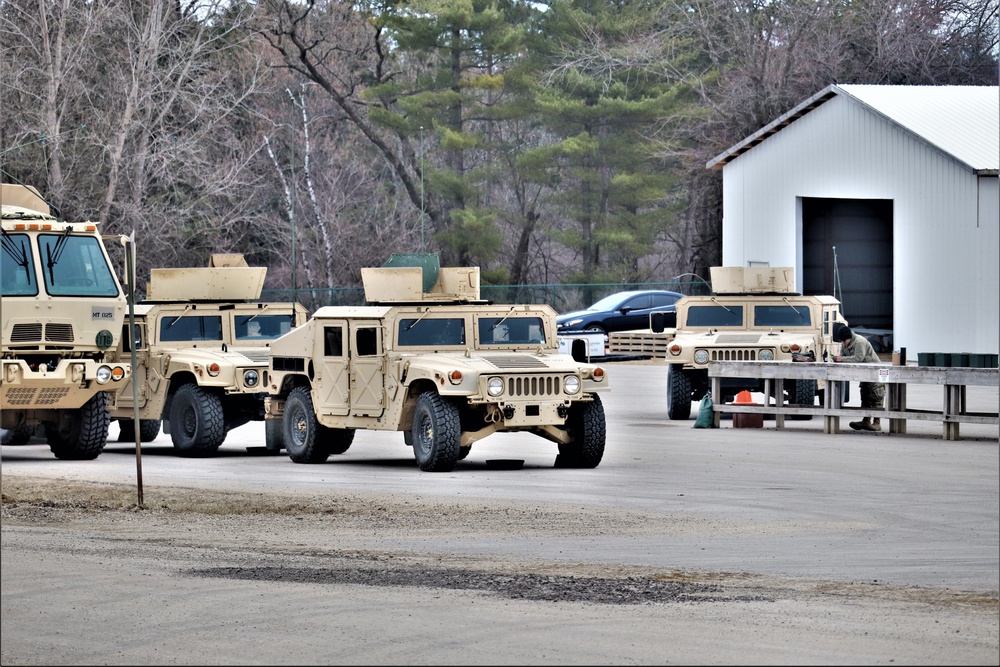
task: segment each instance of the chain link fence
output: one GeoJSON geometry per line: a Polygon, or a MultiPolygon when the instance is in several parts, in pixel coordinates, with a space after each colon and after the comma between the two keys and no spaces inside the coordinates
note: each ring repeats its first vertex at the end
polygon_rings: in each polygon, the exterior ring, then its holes
{"type": "MultiPolygon", "coordinates": [[[[480,289],[481,298],[496,304],[548,304],[559,313],[584,309],[604,297],[617,292],[640,290],[666,290],[688,295],[706,295],[711,293],[709,285],[703,281],[675,281],[647,283],[558,284],[508,285],[482,285],[480,289]]],[[[295,290],[263,290],[261,300],[281,302],[288,301],[298,301],[312,313],[319,308],[327,306],[361,306],[366,304],[363,287],[346,287],[342,288],[302,288],[295,290]]]]}

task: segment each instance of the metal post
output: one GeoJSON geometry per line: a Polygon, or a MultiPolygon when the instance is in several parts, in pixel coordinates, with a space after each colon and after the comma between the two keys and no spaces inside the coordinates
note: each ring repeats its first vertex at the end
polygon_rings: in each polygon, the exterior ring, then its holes
{"type": "Polygon", "coordinates": [[[297,300],[297,283],[296,250],[295,205],[296,195],[295,168],[295,152],[294,148],[295,142],[294,129],[294,125],[290,123],[291,137],[291,196],[290,211],[291,233],[292,273],[292,288],[293,292],[292,297],[293,301],[297,300]]]}
{"type": "Polygon", "coordinates": [[[421,253],[425,252],[424,232],[425,222],[424,182],[424,163],[423,156],[424,152],[423,143],[423,126],[420,126],[420,177],[421,199],[421,253]]]}

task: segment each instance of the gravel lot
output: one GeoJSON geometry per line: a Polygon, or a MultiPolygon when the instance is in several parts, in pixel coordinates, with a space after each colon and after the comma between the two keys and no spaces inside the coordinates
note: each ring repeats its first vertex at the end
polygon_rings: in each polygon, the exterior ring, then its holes
{"type": "Polygon", "coordinates": [[[552,470],[551,456],[518,449],[503,452],[526,460],[525,470],[491,472],[476,452],[451,475],[419,474],[397,437],[359,438],[343,463],[299,467],[283,457],[247,456],[261,435],[247,425],[220,459],[196,460],[172,458],[159,439],[144,450],[144,508],[136,507],[135,459],[123,445],[113,445],[95,462],[67,464],[53,460],[44,445],[3,449],[1,664],[932,664],[1000,664],[997,438],[993,435],[944,444],[932,426],[926,435],[823,434],[819,424],[799,423],[788,429],[691,431],[690,424],[655,422],[673,445],[645,448],[652,417],[636,407],[658,376],[654,368],[614,369],[608,398],[609,450],[596,471],[552,470]],[[809,473],[796,455],[809,446],[809,473]]]}

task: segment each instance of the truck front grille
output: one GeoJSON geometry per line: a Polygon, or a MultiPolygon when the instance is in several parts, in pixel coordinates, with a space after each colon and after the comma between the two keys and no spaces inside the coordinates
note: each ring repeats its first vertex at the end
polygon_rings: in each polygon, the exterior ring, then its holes
{"type": "Polygon", "coordinates": [[[57,342],[70,343],[74,342],[74,332],[71,324],[59,323],[49,323],[44,326],[44,333],[42,323],[27,323],[23,324],[15,324],[12,329],[10,343],[36,343],[44,340],[50,342],[57,342]]]}
{"type": "Polygon", "coordinates": [[[757,349],[712,349],[710,352],[710,359],[713,361],[757,361],[757,349]]]}
{"type": "Polygon", "coordinates": [[[23,405],[54,405],[59,403],[69,392],[69,388],[49,388],[38,390],[36,395],[36,390],[32,388],[15,388],[8,391],[6,395],[6,403],[12,406],[23,405]]]}
{"type": "Polygon", "coordinates": [[[562,394],[561,376],[547,375],[525,375],[507,377],[507,395],[515,397],[539,397],[558,396],[562,394]]]}

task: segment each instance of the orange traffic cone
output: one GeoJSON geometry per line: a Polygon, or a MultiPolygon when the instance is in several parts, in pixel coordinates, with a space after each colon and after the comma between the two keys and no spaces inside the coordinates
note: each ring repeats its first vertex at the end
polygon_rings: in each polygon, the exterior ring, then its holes
{"type": "Polygon", "coordinates": [[[752,400],[751,392],[747,390],[739,391],[732,404],[742,404],[753,405],[754,403],[752,400]]]}
{"type": "MultiPolygon", "coordinates": [[[[763,414],[756,414],[738,413],[733,415],[733,424],[734,428],[763,428],[763,414]]],[[[732,405],[757,405],[752,399],[751,392],[744,390],[737,393],[732,405]]]]}

